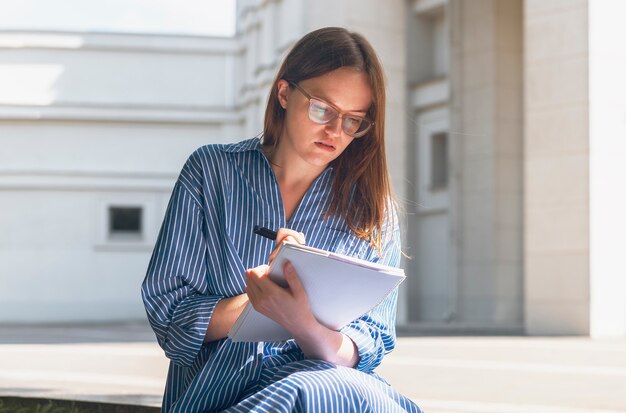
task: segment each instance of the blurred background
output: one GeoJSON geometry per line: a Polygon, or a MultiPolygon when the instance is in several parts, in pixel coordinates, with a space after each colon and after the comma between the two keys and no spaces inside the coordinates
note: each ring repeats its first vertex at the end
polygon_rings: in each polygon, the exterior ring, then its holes
{"type": "Polygon", "coordinates": [[[626,175],[626,47],[626,2],[618,0],[258,0],[200,1],[0,0],[0,324],[60,324],[146,321],[139,290],[176,176],[190,152],[203,144],[239,141],[260,134],[268,89],[282,57],[300,36],[322,26],[343,26],[366,35],[378,52],[386,70],[388,99],[386,133],[389,162],[395,190],[403,206],[403,248],[409,258],[403,262],[408,276],[399,300],[398,329],[405,334],[503,334],[626,337],[626,192],[623,188],[626,175]]]}

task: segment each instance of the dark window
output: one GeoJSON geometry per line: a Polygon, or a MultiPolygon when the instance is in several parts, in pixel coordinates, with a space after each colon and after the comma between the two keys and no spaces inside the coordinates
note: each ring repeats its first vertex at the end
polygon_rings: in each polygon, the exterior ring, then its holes
{"type": "Polygon", "coordinates": [[[140,238],[142,233],[142,207],[115,207],[111,206],[109,209],[109,236],[112,238],[116,238],[120,237],[133,239],[134,238],[140,238]]]}
{"type": "Polygon", "coordinates": [[[441,132],[431,135],[431,175],[430,189],[432,190],[445,189],[448,184],[448,134],[445,132],[441,132]]]}

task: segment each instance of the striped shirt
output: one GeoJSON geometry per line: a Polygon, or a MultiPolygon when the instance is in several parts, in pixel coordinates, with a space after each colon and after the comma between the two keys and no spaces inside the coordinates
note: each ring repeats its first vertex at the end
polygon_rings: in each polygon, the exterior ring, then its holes
{"type": "MultiPolygon", "coordinates": [[[[246,405],[241,411],[274,411],[285,403],[277,392],[269,390],[287,370],[328,369],[327,362],[307,360],[293,339],[283,342],[235,343],[228,338],[204,344],[205,334],[214,309],[220,299],[245,293],[245,270],[266,263],[275,242],[252,233],[255,224],[274,229],[284,227],[305,233],[308,245],[398,267],[400,259],[400,237],[397,223],[385,227],[383,249],[380,255],[369,243],[356,237],[340,217],[323,218],[328,205],[333,173],[329,166],[311,185],[288,222],[286,218],[277,180],[257,137],[236,144],[208,145],[196,150],[186,162],[175,185],[141,291],[149,321],[166,356],[171,360],[163,403],[163,412],[216,411],[246,405]],[[248,403],[256,399],[262,400],[256,409],[248,403]],[[267,407],[268,400],[279,404],[267,407]]],[[[383,388],[401,398],[372,371],[395,346],[395,319],[397,295],[396,290],[375,309],[340,330],[355,342],[361,360],[356,368],[342,374],[352,374],[383,388]]],[[[325,403],[336,398],[329,393],[319,399],[325,403]]],[[[317,382],[315,378],[310,378],[305,387],[317,382]]],[[[290,388],[283,381],[280,389],[290,388]]],[[[302,401],[294,400],[295,405],[302,406],[302,401]]]]}

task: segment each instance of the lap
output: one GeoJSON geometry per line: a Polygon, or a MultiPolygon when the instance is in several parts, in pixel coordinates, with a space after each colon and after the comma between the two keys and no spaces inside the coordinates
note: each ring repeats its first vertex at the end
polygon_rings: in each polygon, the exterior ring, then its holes
{"type": "Polygon", "coordinates": [[[376,374],[367,374],[351,368],[339,366],[321,360],[302,360],[263,369],[259,379],[249,388],[246,396],[237,404],[226,410],[226,412],[315,412],[319,411],[330,412],[420,412],[419,408],[407,398],[396,391],[376,374]]]}

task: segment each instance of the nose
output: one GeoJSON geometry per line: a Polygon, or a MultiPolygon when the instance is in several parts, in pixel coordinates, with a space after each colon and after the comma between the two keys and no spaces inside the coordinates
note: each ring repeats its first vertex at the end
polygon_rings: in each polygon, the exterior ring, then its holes
{"type": "Polygon", "coordinates": [[[327,123],[325,128],[328,134],[338,137],[341,135],[342,131],[342,124],[343,120],[341,116],[338,116],[338,117],[328,123],[327,123]]]}

